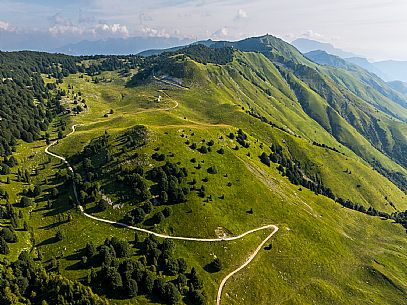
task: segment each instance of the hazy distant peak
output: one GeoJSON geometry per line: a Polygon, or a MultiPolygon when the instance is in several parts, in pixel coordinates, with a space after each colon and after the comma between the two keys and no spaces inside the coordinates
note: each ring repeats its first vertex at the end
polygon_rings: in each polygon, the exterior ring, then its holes
{"type": "Polygon", "coordinates": [[[299,51],[303,53],[307,53],[311,51],[320,50],[322,50],[330,54],[338,56],[343,58],[352,57],[358,57],[354,53],[348,52],[338,48],[334,47],[332,44],[328,43],[321,42],[314,40],[303,38],[299,38],[293,41],[292,40],[292,45],[296,47],[299,51]]]}
{"type": "Polygon", "coordinates": [[[94,41],[84,40],[77,43],[65,45],[57,50],[58,52],[71,55],[93,55],[97,54],[106,55],[113,55],[136,54],[149,49],[157,49],[170,48],[182,45],[182,46],[192,43],[191,39],[172,38],[162,37],[131,37],[129,38],[111,38],[94,41]]]}

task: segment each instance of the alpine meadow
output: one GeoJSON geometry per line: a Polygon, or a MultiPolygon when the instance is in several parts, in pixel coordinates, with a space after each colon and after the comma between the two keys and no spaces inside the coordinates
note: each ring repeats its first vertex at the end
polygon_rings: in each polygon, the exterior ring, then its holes
{"type": "Polygon", "coordinates": [[[146,49],[137,55],[69,55],[36,51],[0,51],[0,304],[78,304],[185,304],[189,305],[300,304],[374,304],[407,305],[407,95],[403,81],[388,82],[349,60],[319,49],[303,53],[284,40],[268,34],[237,40],[209,39],[169,48],[146,49]]]}

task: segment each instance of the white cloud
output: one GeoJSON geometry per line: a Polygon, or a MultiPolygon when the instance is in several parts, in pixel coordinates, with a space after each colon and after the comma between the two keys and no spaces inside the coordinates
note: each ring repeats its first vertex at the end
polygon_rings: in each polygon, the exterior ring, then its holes
{"type": "Polygon", "coordinates": [[[324,39],[324,35],[323,35],[312,30],[307,30],[307,31],[301,34],[300,37],[306,38],[313,39],[321,40],[324,39]]]}
{"type": "Polygon", "coordinates": [[[54,35],[58,35],[67,33],[72,34],[82,34],[86,31],[82,28],[74,25],[54,25],[48,29],[49,32],[54,35]]]}
{"type": "Polygon", "coordinates": [[[105,23],[103,24],[97,24],[94,28],[95,31],[101,31],[106,33],[119,34],[124,36],[128,36],[129,35],[129,31],[126,25],[116,24],[109,25],[105,23]]]}
{"type": "Polygon", "coordinates": [[[109,36],[111,35],[125,37],[129,36],[129,31],[126,25],[123,25],[118,23],[110,24],[103,22],[96,23],[95,18],[91,16],[84,18],[81,11],[79,17],[79,21],[74,23],[71,19],[65,18],[62,14],[58,13],[48,18],[52,25],[48,28],[48,32],[54,35],[72,34],[79,35],[84,35],[88,34],[95,36],[109,36]]]}
{"type": "Polygon", "coordinates": [[[220,39],[227,37],[229,35],[229,31],[227,27],[223,27],[221,28],[216,31],[211,35],[213,37],[211,38],[220,39]]]}
{"type": "Polygon", "coordinates": [[[242,18],[243,20],[243,18],[247,18],[248,16],[247,12],[244,10],[240,8],[238,11],[237,16],[238,18],[242,18]]]}
{"type": "Polygon", "coordinates": [[[10,26],[8,22],[0,20],[0,30],[6,31],[9,30],[10,26]]]}
{"type": "Polygon", "coordinates": [[[166,29],[160,29],[152,28],[147,26],[143,26],[145,27],[142,27],[141,32],[150,37],[163,37],[168,38],[171,36],[166,29]]]}
{"type": "Polygon", "coordinates": [[[247,18],[248,16],[247,12],[241,8],[239,8],[234,18],[233,19],[234,22],[238,22],[242,20],[247,18]]]}
{"type": "Polygon", "coordinates": [[[105,23],[91,24],[85,24],[84,22],[80,22],[80,24],[75,24],[69,20],[57,14],[50,18],[54,24],[48,28],[48,32],[55,36],[58,35],[69,34],[84,35],[89,34],[95,36],[99,35],[104,36],[118,36],[125,37],[129,36],[129,30],[127,26],[118,23],[110,24],[105,23]]]}
{"type": "Polygon", "coordinates": [[[69,20],[59,13],[56,14],[48,18],[52,25],[48,28],[49,32],[54,35],[58,35],[67,33],[72,34],[81,34],[84,32],[84,28],[75,25],[69,20]]]}

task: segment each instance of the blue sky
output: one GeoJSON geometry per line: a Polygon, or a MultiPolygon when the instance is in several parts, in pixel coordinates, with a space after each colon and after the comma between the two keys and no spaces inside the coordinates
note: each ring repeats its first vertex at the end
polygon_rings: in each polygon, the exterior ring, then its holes
{"type": "Polygon", "coordinates": [[[237,0],[85,0],[53,0],[34,0],[30,1],[14,0],[0,0],[0,45],[19,37],[40,37],[63,43],[75,42],[84,39],[93,40],[111,37],[151,36],[205,39],[240,39],[245,37],[270,33],[289,41],[299,37],[305,37],[332,43],[339,47],[377,59],[389,58],[400,59],[407,59],[407,0],[343,0],[339,1],[315,0],[253,0],[249,1],[237,0]]]}

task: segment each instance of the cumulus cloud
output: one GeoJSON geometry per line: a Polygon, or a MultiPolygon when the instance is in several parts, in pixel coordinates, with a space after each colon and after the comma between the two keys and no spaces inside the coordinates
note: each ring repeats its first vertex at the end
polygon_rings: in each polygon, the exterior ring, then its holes
{"type": "Polygon", "coordinates": [[[8,22],[0,20],[0,30],[6,31],[10,29],[10,26],[8,22]]]}
{"type": "Polygon", "coordinates": [[[82,34],[84,33],[84,29],[78,26],[72,25],[56,25],[49,27],[48,30],[51,34],[56,35],[68,33],[71,34],[82,34]]]}
{"type": "Polygon", "coordinates": [[[165,29],[160,29],[152,28],[147,26],[143,26],[141,29],[141,32],[150,37],[163,37],[168,38],[171,36],[169,32],[165,29]]]}
{"type": "Polygon", "coordinates": [[[104,35],[109,35],[125,37],[129,36],[129,31],[126,25],[117,24],[113,24],[99,23],[101,24],[92,25],[88,27],[78,25],[70,24],[64,25],[62,24],[49,27],[48,31],[53,35],[68,34],[91,34],[95,35],[99,34],[104,35]]]}
{"type": "Polygon", "coordinates": [[[126,25],[116,24],[109,25],[109,24],[104,23],[102,24],[97,24],[94,28],[95,31],[101,31],[106,33],[119,34],[124,35],[122,36],[127,36],[129,35],[129,31],[126,25]]]}
{"type": "Polygon", "coordinates": [[[118,23],[110,24],[103,22],[96,23],[92,17],[88,18],[79,18],[79,23],[75,23],[58,13],[54,15],[49,18],[51,25],[48,29],[48,32],[54,35],[72,34],[79,35],[107,36],[116,36],[125,37],[129,36],[129,30],[127,26],[118,23]]]}
{"type": "Polygon", "coordinates": [[[67,19],[62,15],[59,13],[56,14],[48,18],[51,24],[51,25],[48,29],[48,30],[51,34],[56,35],[68,33],[73,34],[82,34],[85,30],[79,26],[73,24],[71,20],[67,19]]]}

